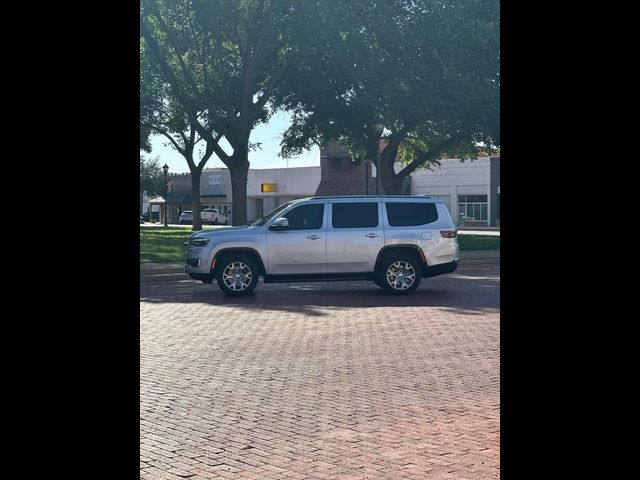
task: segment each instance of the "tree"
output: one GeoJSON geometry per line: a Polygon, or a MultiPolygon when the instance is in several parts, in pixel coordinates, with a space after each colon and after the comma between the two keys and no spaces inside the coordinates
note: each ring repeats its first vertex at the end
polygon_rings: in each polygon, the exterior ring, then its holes
{"type": "Polygon", "coordinates": [[[164,173],[160,166],[158,157],[150,159],[146,159],[142,154],[140,157],[140,192],[146,192],[151,197],[159,196],[164,194],[164,173]]]}
{"type": "Polygon", "coordinates": [[[150,142],[151,130],[141,125],[140,130],[140,150],[147,153],[151,153],[152,149],[150,142]]]}
{"type": "Polygon", "coordinates": [[[293,60],[301,48],[300,35],[310,16],[305,11],[305,3],[290,0],[141,0],[141,35],[156,66],[161,82],[168,87],[162,91],[164,100],[183,114],[190,127],[229,169],[231,178],[233,206],[232,221],[234,225],[247,224],[246,188],[249,165],[248,152],[255,147],[249,140],[252,129],[258,124],[268,120],[273,111],[269,104],[275,89],[288,69],[296,64],[293,60]],[[233,149],[232,153],[227,153],[219,143],[223,137],[233,149]]]}
{"type": "Polygon", "coordinates": [[[386,141],[378,171],[387,194],[401,194],[402,180],[416,169],[436,162],[445,155],[456,155],[465,158],[473,157],[482,145],[486,151],[499,144],[499,8],[497,0],[391,0],[382,2],[319,0],[316,28],[308,34],[316,41],[300,67],[276,92],[278,105],[293,112],[293,123],[283,137],[282,152],[284,156],[293,155],[310,146],[334,138],[347,146],[355,159],[374,158],[380,139],[372,128],[375,117],[382,117],[386,128],[382,136],[386,141]],[[397,159],[406,165],[397,174],[393,169],[397,159]]]}
{"type": "Polygon", "coordinates": [[[175,150],[179,152],[185,159],[191,173],[191,187],[192,209],[194,213],[192,230],[197,231],[202,230],[202,220],[198,214],[201,210],[200,187],[201,174],[222,135],[214,135],[212,128],[206,121],[202,121],[203,110],[195,108],[193,116],[188,115],[180,101],[172,93],[172,87],[164,80],[161,69],[153,52],[155,47],[151,46],[142,37],[140,48],[141,81],[140,108],[141,150],[143,146],[143,139],[146,132],[147,139],[151,133],[163,136],[175,150]],[[204,152],[196,150],[196,145],[203,140],[202,134],[198,133],[199,128],[210,134],[204,152]]]}

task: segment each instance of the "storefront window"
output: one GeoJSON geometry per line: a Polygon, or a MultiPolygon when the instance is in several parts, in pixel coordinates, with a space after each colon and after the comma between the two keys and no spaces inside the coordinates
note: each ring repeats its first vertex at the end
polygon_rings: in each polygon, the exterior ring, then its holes
{"type": "Polygon", "coordinates": [[[487,195],[459,195],[458,198],[460,222],[478,222],[482,221],[486,222],[488,219],[488,208],[487,195]]]}

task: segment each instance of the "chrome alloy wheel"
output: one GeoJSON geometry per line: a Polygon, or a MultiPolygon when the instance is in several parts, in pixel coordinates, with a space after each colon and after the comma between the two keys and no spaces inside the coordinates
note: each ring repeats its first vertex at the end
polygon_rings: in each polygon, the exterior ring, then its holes
{"type": "Polygon", "coordinates": [[[396,261],[388,267],[386,274],[386,278],[389,285],[396,290],[405,290],[411,287],[415,281],[416,275],[414,267],[408,261],[396,261]]]}
{"type": "Polygon", "coordinates": [[[252,272],[249,266],[242,262],[232,262],[226,266],[223,272],[223,280],[226,287],[233,291],[242,291],[248,288],[252,280],[252,272]]]}

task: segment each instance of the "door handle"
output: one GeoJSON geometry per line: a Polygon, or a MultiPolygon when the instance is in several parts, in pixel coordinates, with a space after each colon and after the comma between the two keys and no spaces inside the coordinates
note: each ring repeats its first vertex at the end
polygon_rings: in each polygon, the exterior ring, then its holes
{"type": "Polygon", "coordinates": [[[313,240],[314,240],[322,238],[318,235],[310,235],[308,236],[307,237],[307,238],[313,240]]]}
{"type": "Polygon", "coordinates": [[[372,238],[379,237],[380,235],[373,233],[369,233],[364,235],[366,236],[364,237],[372,238]]]}

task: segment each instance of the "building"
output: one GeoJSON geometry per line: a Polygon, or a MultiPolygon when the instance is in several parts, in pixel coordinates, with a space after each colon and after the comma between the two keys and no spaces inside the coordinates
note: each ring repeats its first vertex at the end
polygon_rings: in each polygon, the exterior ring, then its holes
{"type": "MultiPolygon", "coordinates": [[[[248,173],[247,192],[247,217],[249,221],[259,218],[280,205],[293,199],[314,196],[320,182],[320,166],[312,167],[302,167],[267,169],[250,169],[248,173]]],[[[201,208],[215,208],[229,217],[232,211],[232,193],[229,169],[217,168],[202,170],[200,185],[200,194],[201,208]]],[[[180,214],[186,210],[192,210],[191,173],[173,174],[169,178],[172,188],[167,192],[168,202],[167,218],[169,223],[178,223],[180,214]]],[[[164,200],[161,196],[150,200],[148,204],[154,212],[160,209],[161,222],[164,217],[164,200]]]]}
{"type": "MultiPolygon", "coordinates": [[[[375,167],[364,162],[353,162],[347,149],[337,142],[332,140],[320,149],[320,165],[321,178],[315,194],[319,196],[346,195],[357,195],[376,194],[376,179],[373,175],[375,167]]],[[[382,195],[382,184],[379,191],[382,195]]]]}
{"type": "Polygon", "coordinates": [[[250,169],[248,173],[247,196],[247,216],[249,220],[257,219],[284,203],[294,199],[314,196],[320,183],[321,173],[321,167],[317,166],[301,167],[266,169],[250,169]]]}
{"type": "MultiPolygon", "coordinates": [[[[264,169],[250,169],[248,173],[247,190],[247,220],[252,221],[290,200],[318,195],[352,195],[375,194],[376,188],[375,167],[352,161],[347,150],[335,142],[321,148],[320,166],[264,169]]],[[[424,194],[443,198],[457,226],[484,227],[498,227],[500,223],[500,157],[481,157],[462,162],[458,159],[443,159],[440,166],[418,170],[408,177],[403,188],[403,194],[424,194]]],[[[200,186],[202,208],[216,208],[229,217],[232,211],[232,198],[230,174],[226,168],[203,169],[200,186]]],[[[172,188],[168,193],[168,222],[178,224],[180,212],[191,209],[191,174],[175,174],[170,176],[172,188]]],[[[160,220],[164,218],[164,198],[149,199],[148,204],[153,211],[160,209],[160,220]]],[[[379,189],[380,194],[385,194],[381,183],[379,189]]],[[[396,172],[402,168],[400,164],[395,165],[396,172]]]]}
{"type": "Polygon", "coordinates": [[[441,165],[433,167],[429,170],[424,169],[416,171],[411,175],[411,193],[430,195],[442,198],[454,218],[454,222],[459,226],[484,227],[494,227],[500,226],[500,156],[496,157],[483,157],[462,162],[458,159],[446,159],[441,161],[441,165]]]}

